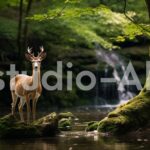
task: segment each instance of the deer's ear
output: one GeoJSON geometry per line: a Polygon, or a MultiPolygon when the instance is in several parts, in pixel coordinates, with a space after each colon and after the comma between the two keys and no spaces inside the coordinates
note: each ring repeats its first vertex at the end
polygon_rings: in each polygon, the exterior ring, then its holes
{"type": "Polygon", "coordinates": [[[46,52],[43,52],[40,57],[40,59],[41,61],[45,59],[47,55],[46,52]]]}
{"type": "Polygon", "coordinates": [[[31,56],[27,53],[25,53],[25,56],[28,61],[32,61],[32,60],[31,56]]]}

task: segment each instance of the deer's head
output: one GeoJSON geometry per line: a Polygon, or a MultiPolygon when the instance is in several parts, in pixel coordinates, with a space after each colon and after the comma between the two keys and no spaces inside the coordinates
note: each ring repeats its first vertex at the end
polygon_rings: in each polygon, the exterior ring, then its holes
{"type": "Polygon", "coordinates": [[[44,60],[46,57],[46,52],[45,52],[43,47],[40,47],[40,51],[36,57],[32,51],[32,49],[28,47],[27,51],[25,55],[26,59],[30,61],[31,62],[32,62],[33,67],[36,71],[39,67],[40,69],[40,67],[42,60],[44,60]]]}

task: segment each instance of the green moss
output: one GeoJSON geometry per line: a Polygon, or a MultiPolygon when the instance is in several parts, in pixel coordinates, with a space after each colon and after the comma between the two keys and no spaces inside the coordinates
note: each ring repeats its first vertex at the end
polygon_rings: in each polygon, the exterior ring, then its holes
{"type": "Polygon", "coordinates": [[[18,138],[33,137],[39,136],[38,130],[37,130],[35,126],[31,125],[28,125],[24,123],[18,122],[18,121],[14,116],[10,115],[8,115],[4,116],[4,117],[0,119],[0,138],[18,138]]]}
{"type": "Polygon", "coordinates": [[[72,119],[70,118],[64,118],[60,119],[58,123],[60,125],[58,126],[60,130],[65,131],[71,130],[72,128],[72,119]]]}
{"type": "Polygon", "coordinates": [[[132,130],[136,130],[136,129],[144,126],[150,121],[149,117],[150,113],[150,107],[149,92],[143,89],[141,93],[137,96],[135,97],[127,103],[121,106],[120,106],[110,113],[109,113],[107,117],[100,121],[98,127],[98,131],[103,132],[109,132],[115,134],[120,134],[125,133],[132,130]]]}
{"type": "Polygon", "coordinates": [[[57,115],[54,111],[53,113],[50,113],[50,114],[43,117],[37,120],[32,123],[34,125],[45,124],[50,122],[56,119],[57,119],[57,115]]]}
{"type": "Polygon", "coordinates": [[[131,119],[127,116],[116,116],[118,117],[114,117],[107,119],[109,118],[106,118],[99,122],[98,129],[98,131],[105,132],[109,132],[117,134],[119,134],[123,133],[127,130],[131,129],[131,126],[132,128],[134,124],[134,120],[129,120],[131,119]]]}
{"type": "Polygon", "coordinates": [[[66,118],[74,118],[74,115],[70,112],[62,112],[64,113],[59,113],[58,117],[59,119],[66,118]]]}
{"type": "Polygon", "coordinates": [[[93,121],[89,122],[86,128],[86,131],[92,131],[97,130],[99,123],[98,121],[93,121]]]}
{"type": "Polygon", "coordinates": [[[50,136],[54,136],[58,131],[58,123],[57,116],[55,114],[57,113],[52,113],[38,120],[33,123],[29,124],[19,122],[15,117],[11,115],[7,115],[1,118],[0,119],[0,138],[26,138],[37,137],[50,136]]]}
{"type": "Polygon", "coordinates": [[[63,113],[59,113],[58,116],[59,121],[58,124],[59,129],[63,131],[67,131],[72,129],[74,115],[70,112],[65,112],[63,113]]]}

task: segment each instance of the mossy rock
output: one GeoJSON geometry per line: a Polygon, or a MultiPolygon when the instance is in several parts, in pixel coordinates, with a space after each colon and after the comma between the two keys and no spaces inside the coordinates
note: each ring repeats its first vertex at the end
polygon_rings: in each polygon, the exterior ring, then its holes
{"type": "Polygon", "coordinates": [[[70,112],[62,112],[64,113],[59,113],[58,117],[59,119],[66,118],[74,118],[74,115],[70,112]]]}
{"type": "Polygon", "coordinates": [[[88,131],[92,131],[97,130],[99,123],[98,121],[92,121],[88,123],[88,125],[85,130],[88,131]]]}
{"type": "Polygon", "coordinates": [[[0,138],[29,138],[38,137],[55,136],[58,131],[58,117],[56,113],[53,113],[41,118],[34,122],[30,124],[23,123],[18,121],[17,118],[11,115],[7,115],[1,118],[0,119],[0,138]]]}
{"type": "Polygon", "coordinates": [[[65,113],[61,113],[58,115],[59,123],[58,121],[58,126],[61,131],[68,131],[72,129],[74,115],[70,112],[63,112],[65,113]]]}
{"type": "Polygon", "coordinates": [[[63,131],[68,131],[72,129],[72,119],[70,118],[63,118],[59,120],[59,129],[63,131]]]}
{"type": "Polygon", "coordinates": [[[149,117],[150,115],[150,93],[144,89],[143,89],[139,95],[135,97],[127,103],[121,106],[120,106],[113,111],[109,113],[107,117],[100,121],[98,125],[98,131],[101,132],[116,134],[122,134],[126,133],[130,131],[137,130],[137,129],[142,127],[149,123],[150,119],[149,117]]]}

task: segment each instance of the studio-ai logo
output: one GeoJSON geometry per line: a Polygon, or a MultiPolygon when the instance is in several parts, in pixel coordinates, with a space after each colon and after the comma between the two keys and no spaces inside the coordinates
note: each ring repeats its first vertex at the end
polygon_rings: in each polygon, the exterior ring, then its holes
{"type": "MultiPolygon", "coordinates": [[[[59,90],[59,91],[63,90],[63,65],[66,65],[68,69],[66,73],[66,82],[65,84],[66,90],[70,91],[72,90],[73,82],[75,82],[76,86],[80,89],[84,91],[88,91],[94,88],[97,82],[104,83],[113,83],[117,82],[115,78],[104,78],[104,77],[97,80],[97,78],[93,72],[86,70],[84,70],[78,73],[75,77],[75,81],[73,81],[73,73],[71,70],[71,69],[73,66],[74,65],[70,62],[66,63],[68,64],[63,64],[62,60],[57,62],[56,71],[52,70],[48,70],[41,75],[40,77],[40,81],[42,85],[46,90],[50,91],[59,90]],[[86,85],[82,83],[82,78],[83,78],[86,77],[90,78],[90,82],[87,84],[86,85]],[[55,79],[56,77],[56,83],[51,85],[49,81],[48,83],[48,79],[53,76],[55,79]]],[[[121,87],[121,85],[135,85],[138,90],[141,90],[142,88],[138,75],[135,70],[132,64],[132,62],[129,62],[124,72],[124,74],[119,84],[120,89],[121,87]],[[129,77],[130,76],[133,78],[127,81],[130,81],[127,83],[125,78],[129,77]]],[[[11,64],[9,70],[5,72],[0,71],[0,78],[1,76],[0,83],[0,90],[3,90],[5,87],[5,82],[2,78],[5,74],[10,77],[10,79],[19,74],[19,71],[16,70],[15,64],[11,64]]],[[[146,86],[147,90],[150,90],[150,81],[149,73],[150,69],[150,61],[146,61],[146,70],[147,82],[146,86]]],[[[35,81],[34,79],[33,85],[28,85],[24,84],[23,87],[27,90],[36,88],[38,79],[36,79],[37,76],[38,78],[38,72],[35,71],[35,81]]],[[[23,75],[27,75],[27,71],[22,71],[21,74],[23,75]]]]}

